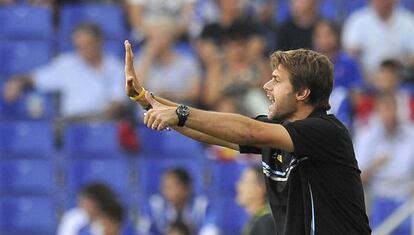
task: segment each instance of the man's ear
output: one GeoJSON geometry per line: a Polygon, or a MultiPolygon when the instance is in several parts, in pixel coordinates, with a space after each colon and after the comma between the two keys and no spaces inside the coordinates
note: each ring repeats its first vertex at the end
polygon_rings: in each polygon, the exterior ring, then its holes
{"type": "Polygon", "coordinates": [[[296,99],[299,101],[304,101],[309,98],[310,94],[311,94],[311,90],[310,89],[305,87],[306,88],[302,88],[297,92],[296,93],[296,99]]]}

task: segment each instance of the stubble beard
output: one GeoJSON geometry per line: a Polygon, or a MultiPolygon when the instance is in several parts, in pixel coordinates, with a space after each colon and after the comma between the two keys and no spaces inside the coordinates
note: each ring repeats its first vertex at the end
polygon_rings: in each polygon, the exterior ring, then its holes
{"type": "MultiPolygon", "coordinates": [[[[293,92],[289,92],[286,98],[286,102],[284,106],[285,107],[276,107],[275,113],[274,113],[273,117],[269,117],[269,119],[276,121],[281,122],[288,120],[292,115],[294,113],[297,111],[297,107],[293,101],[292,95],[293,97],[293,92]]],[[[274,105],[277,103],[275,102],[276,103],[272,105],[274,105]]]]}

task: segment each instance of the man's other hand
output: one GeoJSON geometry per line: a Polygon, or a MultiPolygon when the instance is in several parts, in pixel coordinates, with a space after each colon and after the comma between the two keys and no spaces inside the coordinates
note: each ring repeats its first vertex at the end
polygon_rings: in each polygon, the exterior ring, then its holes
{"type": "Polygon", "coordinates": [[[152,107],[145,115],[144,120],[144,124],[146,124],[148,128],[150,128],[154,130],[158,130],[158,131],[166,129],[168,127],[176,126],[178,123],[178,117],[176,113],[176,107],[172,107],[164,105],[155,100],[151,92],[146,91],[145,96],[146,99],[152,107]]]}

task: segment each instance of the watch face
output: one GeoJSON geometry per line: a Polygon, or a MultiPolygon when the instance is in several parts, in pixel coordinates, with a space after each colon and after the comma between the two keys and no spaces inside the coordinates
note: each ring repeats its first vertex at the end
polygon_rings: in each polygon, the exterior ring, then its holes
{"type": "Polygon", "coordinates": [[[184,117],[189,115],[190,110],[188,106],[182,105],[180,105],[177,109],[177,114],[181,115],[179,116],[184,116],[184,117]]]}

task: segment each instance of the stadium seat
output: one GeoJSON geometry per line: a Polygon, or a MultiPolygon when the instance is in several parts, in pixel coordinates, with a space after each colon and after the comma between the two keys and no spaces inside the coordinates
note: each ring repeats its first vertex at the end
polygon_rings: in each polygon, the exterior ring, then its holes
{"type": "Polygon", "coordinates": [[[54,152],[54,133],[52,125],[50,122],[34,121],[24,121],[16,122],[7,121],[3,122],[0,122],[0,157],[7,157],[8,154],[17,154],[21,153],[28,157],[47,156],[49,154],[54,152]]]}
{"type": "Polygon", "coordinates": [[[44,194],[53,193],[55,182],[55,171],[53,163],[49,160],[41,159],[18,159],[14,160],[10,159],[0,159],[0,194],[15,194],[19,193],[34,194],[44,194]]]}
{"type": "Polygon", "coordinates": [[[71,157],[86,157],[90,158],[97,157],[118,157],[122,150],[119,144],[117,133],[117,123],[113,122],[93,123],[76,123],[68,125],[65,129],[64,138],[64,148],[66,153],[71,157]]]}
{"type": "Polygon", "coordinates": [[[120,195],[126,195],[130,190],[130,168],[127,159],[121,158],[117,159],[96,159],[90,160],[82,159],[73,159],[67,160],[66,167],[66,181],[67,191],[73,194],[76,194],[83,187],[89,183],[94,182],[101,182],[106,183],[116,191],[120,195]]]}
{"type": "Polygon", "coordinates": [[[0,39],[16,40],[49,40],[53,39],[52,11],[48,8],[42,7],[35,7],[27,5],[13,5],[15,6],[0,7],[0,39]]]}
{"type": "Polygon", "coordinates": [[[104,43],[104,51],[108,54],[115,56],[119,58],[123,58],[124,54],[124,51],[123,40],[106,40],[104,43]]]}
{"type": "Polygon", "coordinates": [[[7,77],[18,74],[27,73],[40,66],[47,64],[51,60],[53,55],[53,51],[51,43],[46,41],[0,41],[0,73],[7,77]]]}
{"type": "Polygon", "coordinates": [[[236,193],[236,185],[244,169],[249,166],[248,162],[224,161],[216,161],[212,160],[209,164],[211,171],[212,169],[211,180],[211,185],[210,189],[209,194],[216,197],[235,197],[236,193]]]}
{"type": "Polygon", "coordinates": [[[56,116],[57,112],[55,102],[55,98],[54,94],[48,94],[37,92],[30,92],[22,95],[17,101],[9,103],[4,100],[3,97],[0,97],[0,120],[50,120],[56,116]]]}
{"type": "Polygon", "coordinates": [[[342,3],[344,5],[343,10],[344,8],[347,12],[348,17],[351,14],[355,11],[363,7],[368,5],[369,1],[370,0],[359,0],[347,1],[343,0],[342,3]]]}
{"type": "Polygon", "coordinates": [[[33,197],[23,196],[21,197],[0,197],[0,234],[15,235],[45,235],[54,234],[57,223],[57,213],[53,199],[46,197],[33,197]]]}
{"type": "Polygon", "coordinates": [[[170,158],[169,154],[165,155],[153,153],[151,156],[145,157],[141,156],[142,158],[137,162],[138,176],[138,184],[139,193],[143,195],[150,195],[158,193],[160,188],[160,183],[163,173],[168,169],[179,167],[185,169],[191,175],[193,183],[193,189],[194,193],[198,194],[204,192],[204,180],[205,170],[204,165],[202,160],[194,160],[175,158],[170,158]]]}
{"type": "Polygon", "coordinates": [[[222,198],[215,198],[211,203],[211,212],[214,219],[214,224],[220,228],[222,234],[241,234],[243,226],[248,220],[248,216],[245,210],[236,203],[235,198],[231,197],[226,197],[222,198]]]}
{"type": "Polygon", "coordinates": [[[167,154],[170,156],[173,155],[177,158],[204,158],[204,151],[203,147],[201,143],[184,136],[179,133],[175,131],[164,131],[162,132],[154,131],[144,126],[139,126],[138,131],[140,137],[142,150],[145,152],[155,152],[162,153],[162,155],[167,154]]]}
{"type": "Polygon", "coordinates": [[[61,17],[59,31],[59,43],[61,43],[59,47],[62,50],[67,50],[71,48],[70,37],[75,27],[82,22],[91,22],[96,24],[101,27],[104,35],[104,40],[120,40],[121,45],[127,34],[126,26],[124,20],[124,14],[121,6],[108,4],[105,5],[101,4],[72,4],[63,6],[61,13],[61,17]]]}

